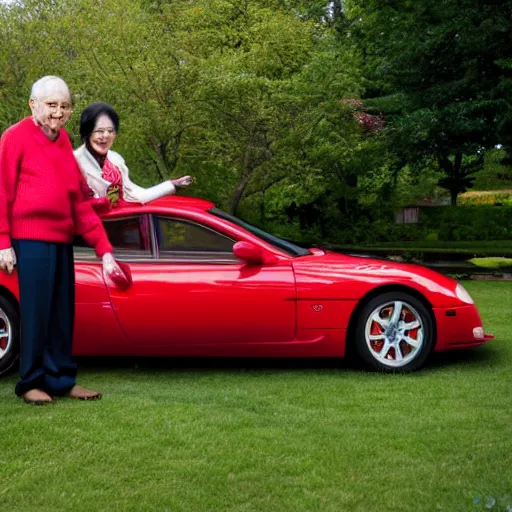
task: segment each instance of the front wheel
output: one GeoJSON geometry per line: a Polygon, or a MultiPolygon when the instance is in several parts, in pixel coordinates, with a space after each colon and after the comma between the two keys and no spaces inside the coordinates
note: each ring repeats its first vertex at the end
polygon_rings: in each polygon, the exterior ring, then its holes
{"type": "Polygon", "coordinates": [[[387,292],[371,299],[364,307],[358,319],[355,336],[355,345],[358,355],[371,367],[377,370],[389,372],[406,372],[418,369],[423,365],[433,347],[434,341],[434,327],[431,315],[422,302],[413,296],[403,292],[387,292]]]}
{"type": "Polygon", "coordinates": [[[0,295],[0,376],[6,374],[12,368],[19,356],[19,315],[13,304],[4,296],[0,295]]]}

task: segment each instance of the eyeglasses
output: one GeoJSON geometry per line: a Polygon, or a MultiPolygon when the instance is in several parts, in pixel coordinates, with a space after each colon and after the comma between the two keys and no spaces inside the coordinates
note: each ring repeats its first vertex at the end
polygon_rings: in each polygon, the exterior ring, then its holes
{"type": "Polygon", "coordinates": [[[106,128],[104,129],[99,129],[93,130],[92,134],[98,136],[102,136],[106,135],[111,136],[116,134],[116,130],[113,128],[106,128]]]}
{"type": "Polygon", "coordinates": [[[45,106],[52,112],[57,112],[60,106],[61,111],[67,113],[71,112],[72,110],[72,105],[68,103],[63,103],[61,104],[57,102],[49,101],[48,102],[44,102],[45,106]]]}

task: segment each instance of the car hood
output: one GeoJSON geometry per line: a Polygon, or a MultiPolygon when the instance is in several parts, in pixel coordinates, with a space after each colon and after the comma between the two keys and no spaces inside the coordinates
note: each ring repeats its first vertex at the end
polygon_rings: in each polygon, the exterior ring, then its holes
{"type": "Polygon", "coordinates": [[[457,281],[425,267],[416,264],[400,263],[384,259],[361,256],[347,255],[313,248],[310,255],[298,257],[293,260],[293,266],[296,278],[298,299],[357,300],[378,287],[398,286],[413,289],[425,296],[433,306],[439,307],[459,306],[463,304],[457,296],[455,292],[457,281]]]}

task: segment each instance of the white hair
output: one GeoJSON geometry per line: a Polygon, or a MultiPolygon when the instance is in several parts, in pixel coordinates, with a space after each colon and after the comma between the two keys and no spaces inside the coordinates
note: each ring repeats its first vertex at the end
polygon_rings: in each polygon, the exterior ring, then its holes
{"type": "Polygon", "coordinates": [[[34,83],[31,90],[30,97],[31,100],[38,100],[48,96],[57,92],[60,93],[64,93],[71,98],[71,94],[67,85],[65,81],[61,78],[57,76],[53,76],[49,75],[41,78],[34,83]]]}

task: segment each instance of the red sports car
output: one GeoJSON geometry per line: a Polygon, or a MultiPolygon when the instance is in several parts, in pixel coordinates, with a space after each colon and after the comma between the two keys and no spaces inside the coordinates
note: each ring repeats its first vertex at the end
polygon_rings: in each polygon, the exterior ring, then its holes
{"type": "MultiPolygon", "coordinates": [[[[75,249],[76,297],[74,355],[147,356],[341,357],[350,349],[374,369],[388,371],[410,371],[420,367],[431,352],[477,346],[491,339],[493,335],[485,334],[479,314],[468,292],[454,280],[423,267],[300,247],[269,234],[217,209],[209,201],[183,197],[168,197],[143,206],[137,205],[115,209],[103,219],[117,258],[130,264],[134,284],[126,291],[103,279],[101,263],[92,250],[77,242],[75,249]]],[[[16,275],[0,274],[0,373],[5,372],[15,363],[19,352],[18,288],[16,275]]]]}

